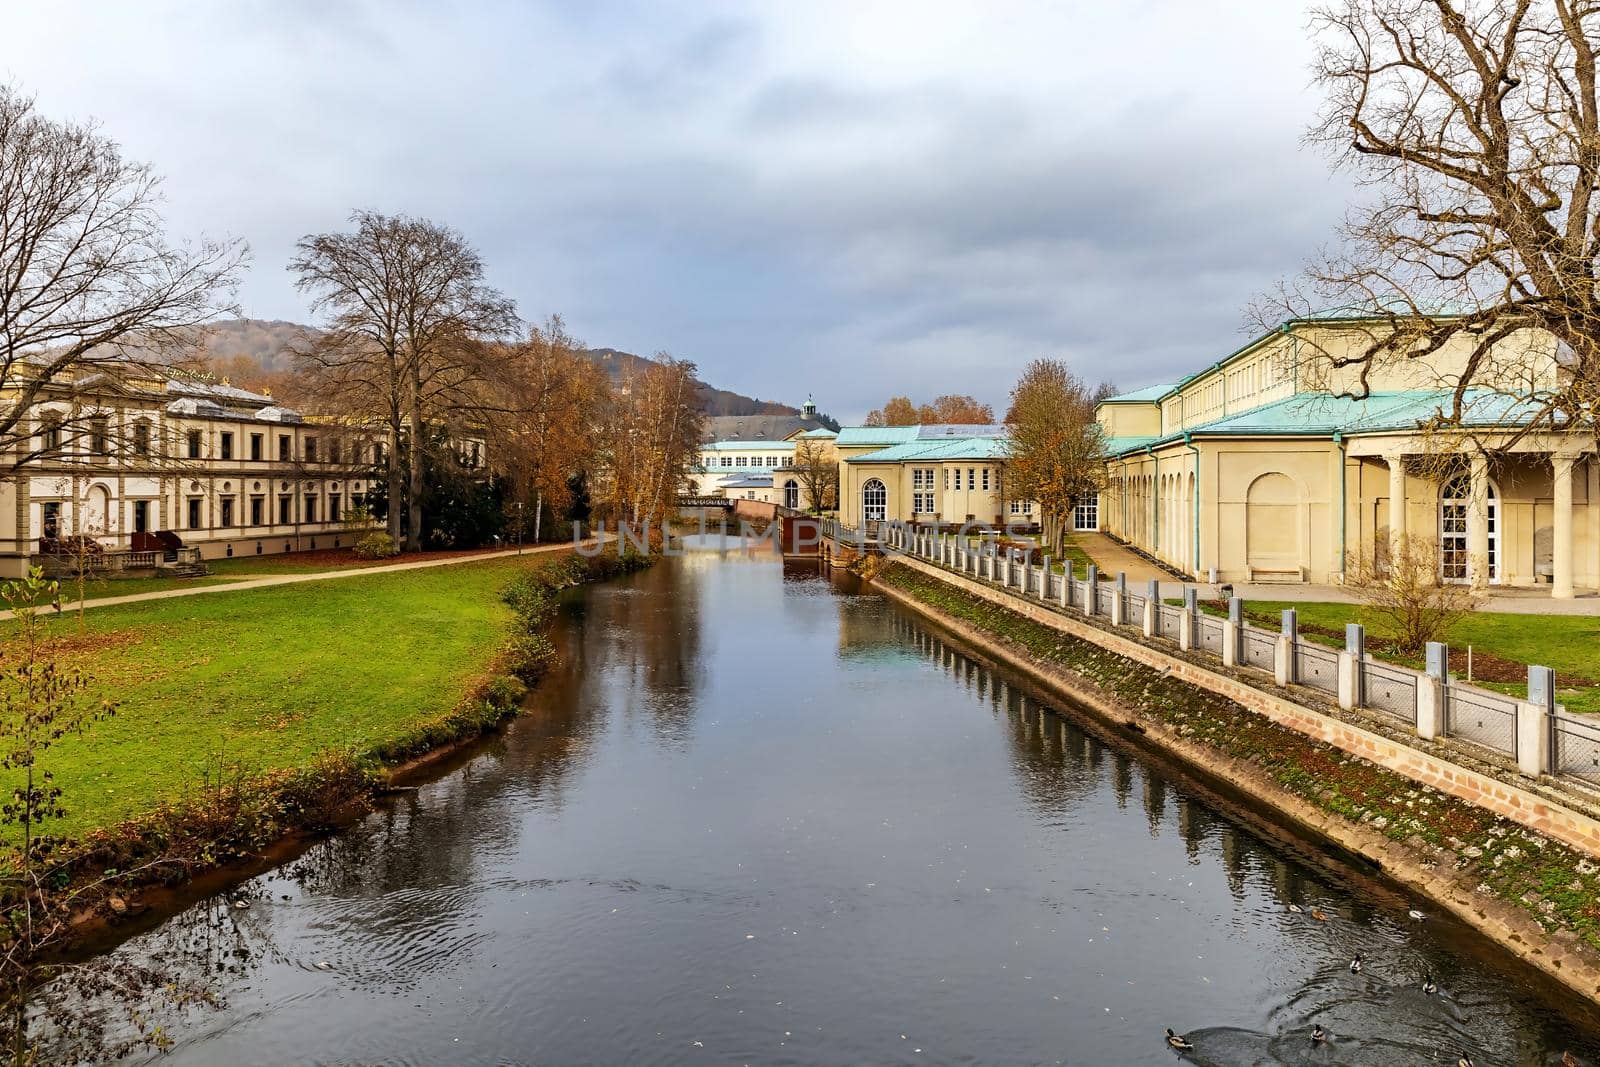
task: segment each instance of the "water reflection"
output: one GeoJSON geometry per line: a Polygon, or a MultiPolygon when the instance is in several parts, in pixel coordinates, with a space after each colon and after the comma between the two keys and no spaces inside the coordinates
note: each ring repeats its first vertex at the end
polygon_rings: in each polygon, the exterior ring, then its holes
{"type": "MultiPolygon", "coordinates": [[[[882,599],[844,594],[806,566],[761,555],[698,552],[573,598],[557,635],[565,660],[519,723],[461,767],[389,805],[352,831],[251,885],[263,951],[249,974],[219,974],[226,1010],[182,1021],[174,1063],[1171,1063],[1160,1032],[1169,1024],[1195,1041],[1189,1063],[1401,1063],[1550,1063],[1586,1036],[1481,956],[1479,944],[1443,922],[1410,923],[1403,900],[1309,857],[1293,840],[1262,840],[1129,752],[1081,730],[1017,678],[991,669],[882,599]],[[1313,1024],[1331,1032],[1331,1045],[1312,1045],[1313,1024]],[[1356,951],[1369,961],[1363,975],[1347,970],[1356,951]]],[[[207,910],[195,909],[121,951],[142,954],[207,910]]]]}

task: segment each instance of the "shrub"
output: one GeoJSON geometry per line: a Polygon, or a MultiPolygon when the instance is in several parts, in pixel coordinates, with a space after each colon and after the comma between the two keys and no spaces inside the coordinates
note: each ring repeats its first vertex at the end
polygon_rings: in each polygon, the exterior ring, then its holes
{"type": "Polygon", "coordinates": [[[521,679],[513,675],[499,675],[492,678],[484,685],[481,696],[484,701],[497,708],[512,708],[518,705],[527,694],[528,688],[521,679]]]}
{"type": "Polygon", "coordinates": [[[370,560],[391,558],[399,554],[399,549],[394,540],[387,532],[378,531],[364,536],[355,545],[353,551],[358,558],[370,560]]]}

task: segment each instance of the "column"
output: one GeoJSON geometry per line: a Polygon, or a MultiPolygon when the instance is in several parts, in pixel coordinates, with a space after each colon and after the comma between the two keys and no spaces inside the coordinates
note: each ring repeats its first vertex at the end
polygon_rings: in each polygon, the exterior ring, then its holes
{"type": "Polygon", "coordinates": [[[1556,454],[1551,457],[1554,472],[1553,567],[1553,582],[1552,597],[1562,599],[1571,599],[1574,594],[1573,559],[1573,498],[1572,475],[1576,456],[1569,454],[1556,454]]]}
{"type": "Polygon", "coordinates": [[[1480,589],[1487,586],[1491,577],[1488,555],[1488,462],[1486,453],[1480,447],[1472,453],[1470,460],[1470,496],[1467,518],[1468,571],[1471,585],[1480,589]]]}
{"type": "Polygon", "coordinates": [[[1383,455],[1389,469],[1389,514],[1390,558],[1397,559],[1401,550],[1402,539],[1406,536],[1405,470],[1403,453],[1394,452],[1383,455]]]}

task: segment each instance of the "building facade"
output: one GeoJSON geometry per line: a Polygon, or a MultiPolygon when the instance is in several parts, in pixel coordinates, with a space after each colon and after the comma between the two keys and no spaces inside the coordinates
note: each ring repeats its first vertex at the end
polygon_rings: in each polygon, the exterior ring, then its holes
{"type": "Polygon", "coordinates": [[[111,556],[179,545],[205,559],[349,546],[368,526],[347,521],[364,505],[371,469],[387,447],[384,437],[357,428],[306,419],[264,394],[130,364],[89,368],[46,389],[19,429],[26,428],[6,457],[11,474],[0,481],[0,573],[18,577],[32,563],[62,551],[62,542],[86,537],[111,556]]]}
{"type": "Polygon", "coordinates": [[[883,521],[949,525],[1033,525],[1039,518],[1033,502],[1009,498],[1005,483],[1006,436],[1003,425],[927,425],[913,426],[841,428],[834,442],[840,465],[839,516],[849,526],[883,521]]]}
{"type": "Polygon", "coordinates": [[[1549,339],[1517,334],[1492,349],[1487,380],[1504,382],[1503,388],[1466,390],[1460,429],[1428,429],[1450,405],[1474,343],[1466,336],[1425,357],[1365,366],[1355,358],[1373,336],[1374,324],[1343,317],[1292,320],[1181,381],[1114,397],[1098,407],[1108,455],[1107,486],[1099,501],[1101,526],[1185,574],[1233,582],[1338,583],[1362,560],[1381,557],[1403,535],[1422,536],[1437,545],[1441,581],[1518,586],[1549,585],[1558,598],[1600,586],[1600,473],[1591,436],[1520,432],[1534,413],[1516,397],[1551,388],[1561,371],[1549,339]]]}

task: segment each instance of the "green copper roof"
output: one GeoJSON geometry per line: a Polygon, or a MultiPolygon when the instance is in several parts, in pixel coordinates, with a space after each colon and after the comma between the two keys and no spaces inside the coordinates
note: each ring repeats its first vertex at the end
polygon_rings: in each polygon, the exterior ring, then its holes
{"type": "MultiPolygon", "coordinates": [[[[1317,393],[1300,394],[1238,414],[1187,428],[1187,433],[1195,437],[1242,436],[1330,436],[1337,431],[1347,434],[1375,433],[1413,430],[1442,410],[1449,411],[1454,394],[1446,389],[1374,393],[1361,399],[1317,393]]],[[[1531,421],[1535,411],[1533,404],[1487,390],[1468,390],[1463,399],[1463,425],[1485,427],[1517,425],[1531,421]]],[[[1106,441],[1107,454],[1114,456],[1183,440],[1185,431],[1158,438],[1111,438],[1106,441]]]]}
{"type": "Polygon", "coordinates": [[[929,462],[964,460],[990,460],[1006,458],[1008,444],[1003,437],[985,436],[981,437],[951,437],[909,441],[867,454],[848,458],[845,462],[858,463],[929,462]]]}
{"type": "Polygon", "coordinates": [[[796,446],[793,441],[777,440],[723,440],[721,441],[704,442],[698,446],[701,451],[736,451],[766,453],[776,453],[794,450],[796,446]]]}
{"type": "Polygon", "coordinates": [[[856,427],[842,427],[836,439],[836,444],[840,447],[886,446],[914,440],[918,437],[919,427],[914,426],[856,427]]]}
{"type": "Polygon", "coordinates": [[[1108,398],[1100,403],[1126,403],[1141,402],[1154,403],[1176,387],[1175,383],[1162,383],[1108,398]]]}

